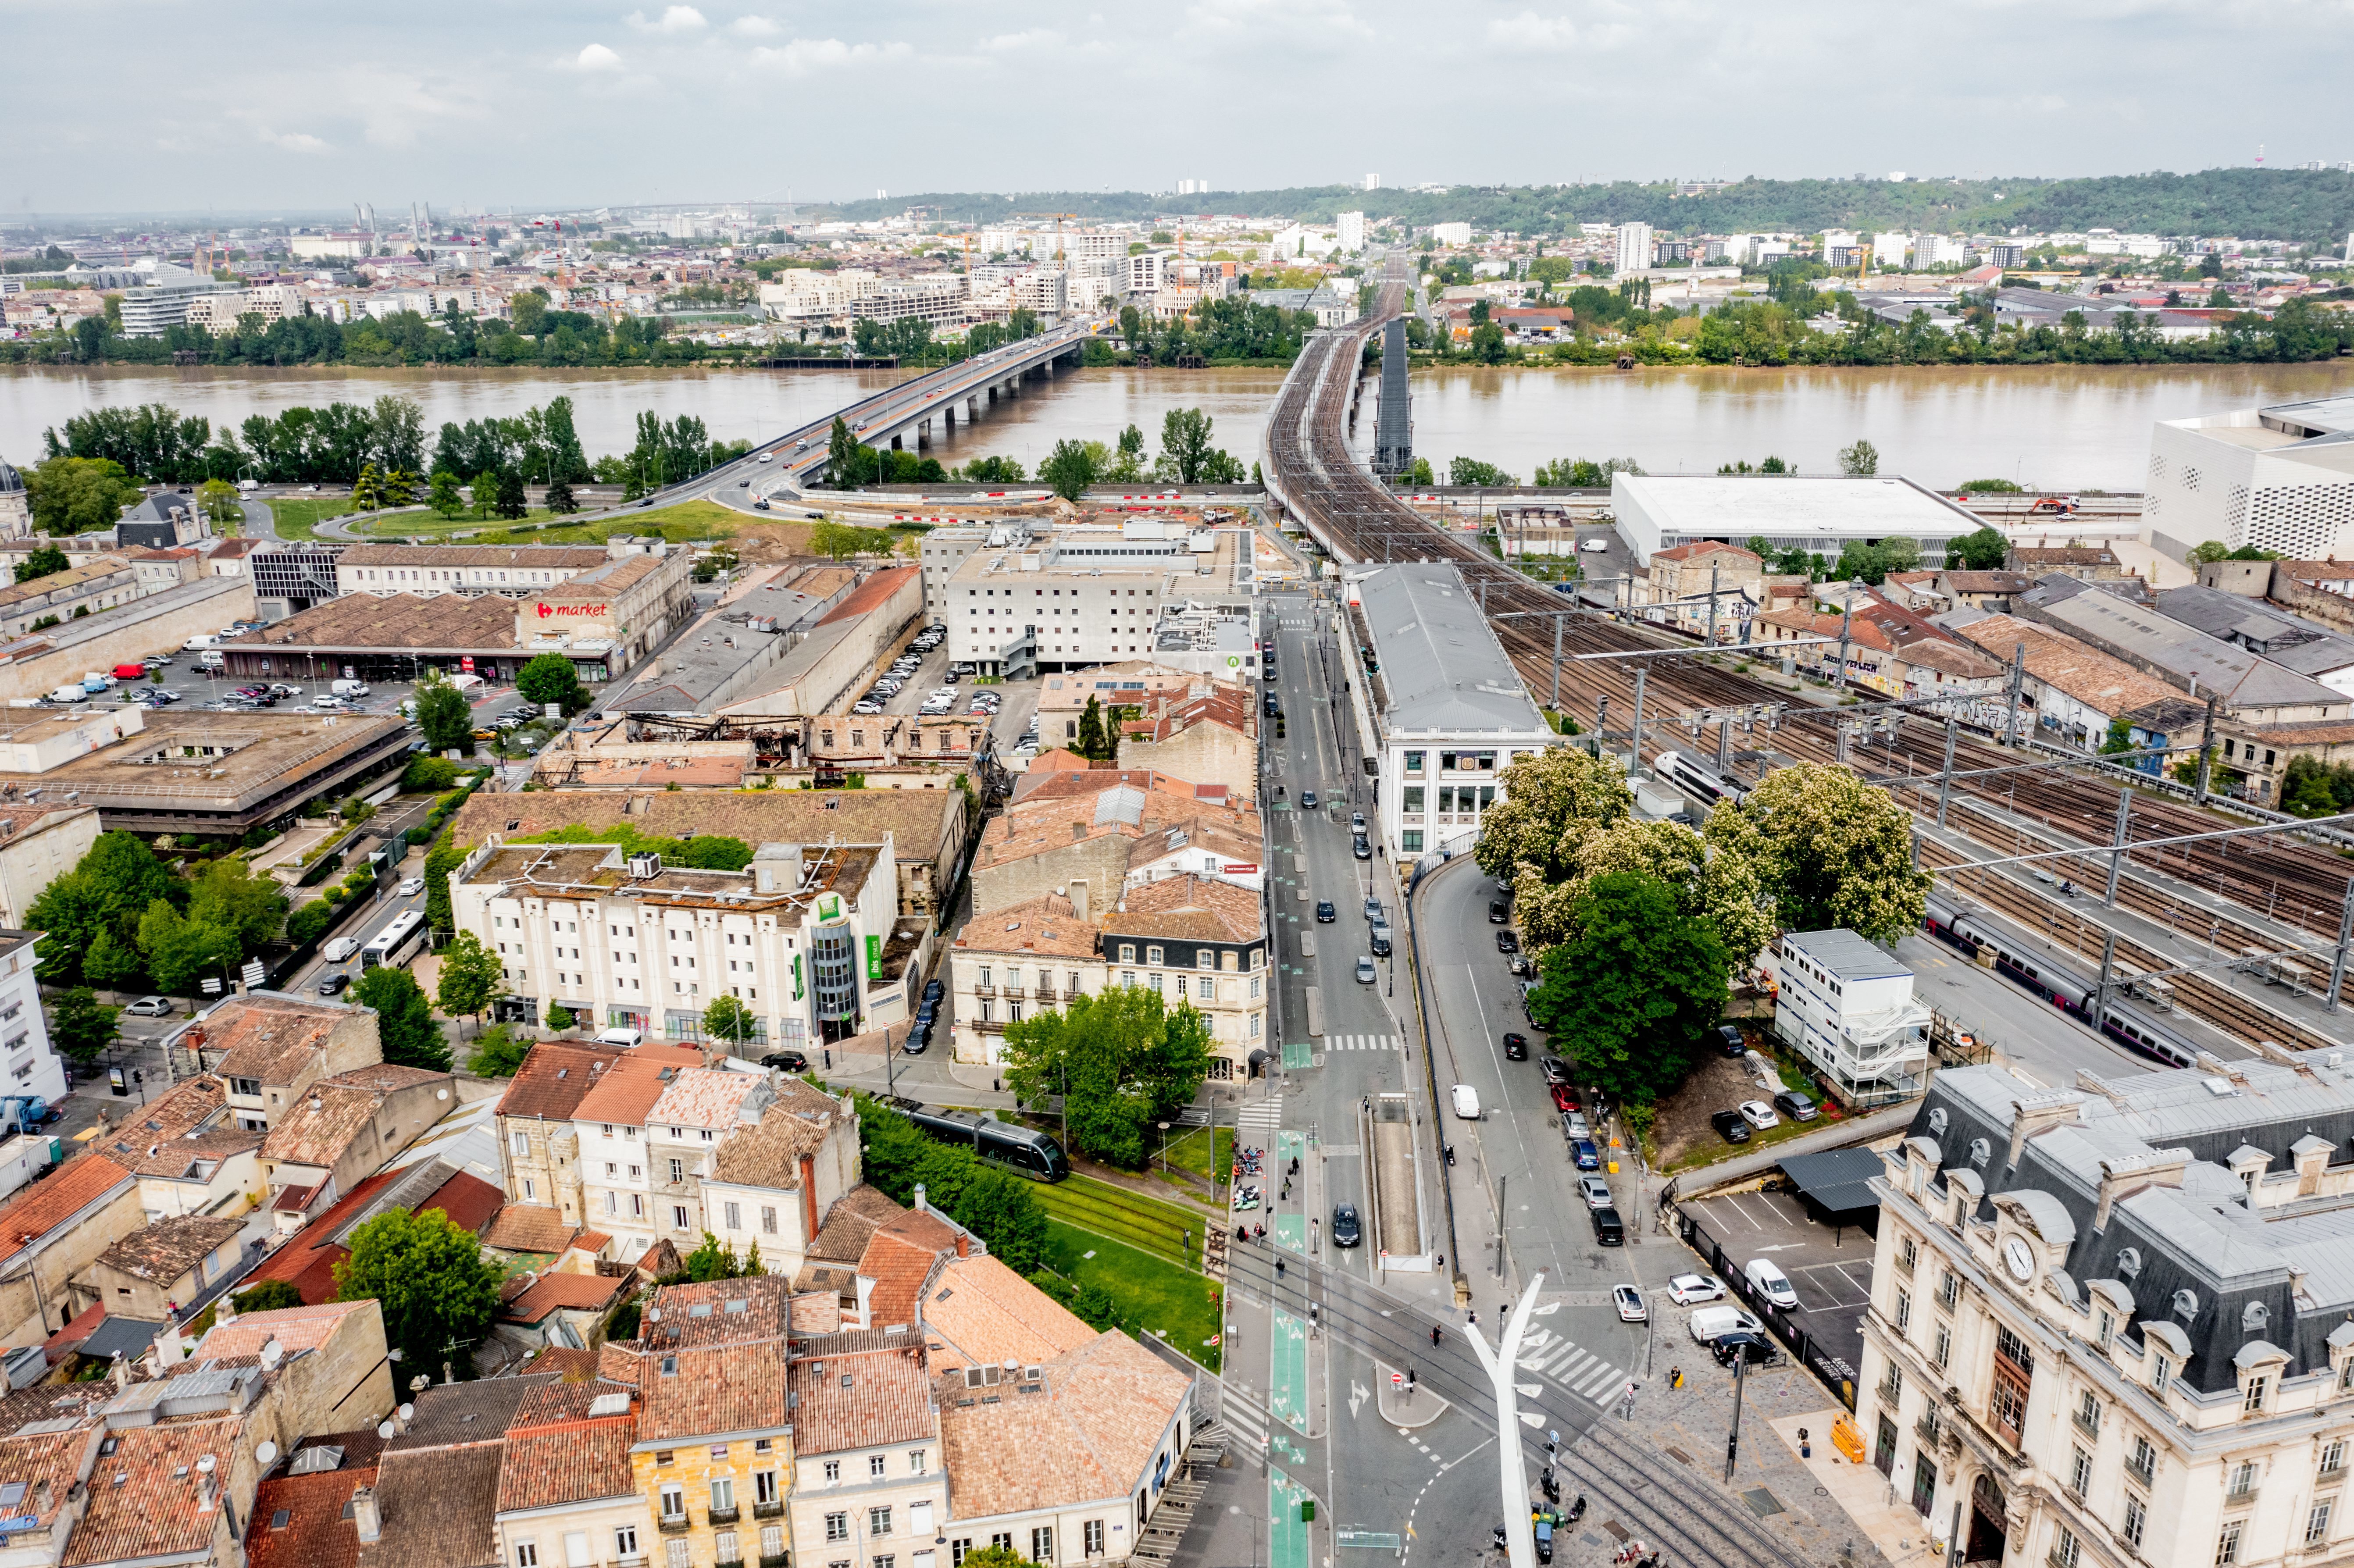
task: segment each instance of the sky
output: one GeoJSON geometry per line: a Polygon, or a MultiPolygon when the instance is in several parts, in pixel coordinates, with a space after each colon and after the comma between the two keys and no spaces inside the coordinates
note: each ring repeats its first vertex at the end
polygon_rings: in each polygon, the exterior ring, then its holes
{"type": "Polygon", "coordinates": [[[2235,164],[2354,159],[2354,100],[2337,77],[2354,49],[2354,4],[2342,0],[1969,0],[1932,7],[1807,0],[1167,0],[1150,5],[1039,0],[610,5],[482,0],[303,8],[224,0],[196,9],[159,0],[0,0],[0,26],[14,64],[0,220],[40,213],[378,208],[429,200],[437,210],[868,197],[879,191],[1172,190],[1182,178],[1235,190],[1359,181],[1533,184],[1614,178],[1796,177],[1895,170],[1964,176],[2092,175],[2235,164]],[[133,43],[98,93],[87,70],[37,66],[88,59],[106,38],[133,43]]]}

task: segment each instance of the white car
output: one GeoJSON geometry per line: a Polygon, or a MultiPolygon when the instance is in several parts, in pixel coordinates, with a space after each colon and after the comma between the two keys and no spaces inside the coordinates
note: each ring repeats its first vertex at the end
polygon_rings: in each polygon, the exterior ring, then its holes
{"type": "Polygon", "coordinates": [[[1795,1289],[1787,1277],[1770,1260],[1759,1258],[1751,1260],[1744,1267],[1744,1277],[1751,1287],[1775,1307],[1788,1309],[1800,1306],[1795,1289]]]}
{"type": "Polygon", "coordinates": [[[757,458],[757,461],[763,464],[771,463],[774,460],[774,453],[763,450],[757,458]]]}
{"type": "Polygon", "coordinates": [[[398,892],[401,896],[412,896],[424,891],[425,887],[425,879],[420,875],[412,875],[402,880],[398,885],[398,892]]]}
{"type": "Polygon", "coordinates": [[[1606,553],[1611,546],[1610,542],[1607,538],[1590,538],[1580,542],[1578,548],[1581,553],[1606,553]]]}
{"type": "Polygon", "coordinates": [[[1613,1206],[1614,1199],[1606,1180],[1591,1174],[1579,1177],[1580,1191],[1588,1208],[1596,1210],[1613,1206]]]}
{"type": "Polygon", "coordinates": [[[1693,1273],[1675,1276],[1668,1283],[1669,1298],[1679,1306],[1692,1306],[1723,1299],[1728,1295],[1723,1282],[1712,1274],[1693,1273]]]}
{"type": "Polygon", "coordinates": [[[1767,1129],[1779,1125],[1779,1118],[1771,1106],[1760,1099],[1742,1103],[1737,1108],[1740,1115],[1750,1126],[1760,1130],[1767,1129]]]}
{"type": "Polygon", "coordinates": [[[1614,1287],[1612,1292],[1613,1303],[1621,1320],[1628,1322],[1643,1322],[1648,1320],[1648,1310],[1639,1292],[1635,1286],[1621,1284],[1614,1287]]]}
{"type": "Polygon", "coordinates": [[[151,995],[137,1000],[123,1009],[124,1012],[130,1016],[147,1017],[163,1017],[170,1015],[175,1010],[175,1004],[164,996],[151,995]]]}

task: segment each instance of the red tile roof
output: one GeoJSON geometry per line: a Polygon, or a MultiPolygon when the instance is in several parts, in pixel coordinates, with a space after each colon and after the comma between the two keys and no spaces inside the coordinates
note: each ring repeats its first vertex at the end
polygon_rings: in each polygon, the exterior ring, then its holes
{"type": "Polygon", "coordinates": [[[931,1390],[919,1343],[903,1349],[836,1356],[822,1356],[813,1347],[791,1365],[790,1387],[798,1397],[794,1409],[795,1452],[803,1457],[937,1436],[938,1425],[931,1405],[931,1390]]]}
{"type": "Polygon", "coordinates": [[[0,1262],[13,1256],[27,1245],[72,1220],[76,1213],[133,1181],[132,1172],[102,1155],[87,1152],[68,1160],[62,1168],[0,1208],[0,1262]]]}
{"type": "Polygon", "coordinates": [[[550,1040],[531,1047],[499,1105],[497,1116],[570,1120],[576,1107],[614,1062],[628,1054],[625,1050],[550,1040]]]}
{"type": "Polygon", "coordinates": [[[214,1455],[218,1477],[243,1437],[244,1417],[236,1416],[127,1428],[112,1435],[119,1444],[114,1454],[100,1458],[90,1477],[88,1510],[70,1536],[62,1562],[66,1568],[142,1558],[188,1555],[204,1552],[227,1523],[219,1505],[200,1511],[199,1489],[206,1478],[195,1468],[201,1455],[214,1455]]]}
{"type": "Polygon", "coordinates": [[[631,1051],[606,1070],[591,1091],[579,1101],[572,1116],[575,1120],[643,1127],[646,1114],[669,1086],[660,1075],[666,1069],[675,1072],[701,1067],[701,1054],[691,1048],[646,1045],[631,1051]]]}
{"type": "Polygon", "coordinates": [[[596,1311],[611,1305],[617,1297],[634,1284],[630,1278],[568,1273],[553,1273],[541,1276],[503,1307],[498,1316],[506,1320],[535,1324],[560,1309],[596,1311]]]}
{"type": "Polygon", "coordinates": [[[324,1343],[346,1318],[367,1311],[375,1304],[367,1299],[351,1302],[322,1304],[243,1314],[209,1330],[198,1344],[197,1358],[224,1358],[260,1353],[267,1343],[274,1340],[288,1353],[318,1348],[324,1343]]]}
{"type": "Polygon", "coordinates": [[[502,1250],[549,1254],[558,1254],[567,1249],[578,1233],[577,1227],[562,1218],[558,1211],[551,1205],[507,1203],[481,1235],[484,1245],[502,1250]]]}
{"type": "MultiPolygon", "coordinates": [[[[638,1425],[633,1414],[525,1425],[528,1409],[507,1436],[500,1473],[497,1509],[504,1512],[629,1497],[636,1491],[630,1454],[638,1425]]],[[[588,1394],[605,1391],[595,1384],[562,1385],[588,1394]]]]}
{"type": "Polygon", "coordinates": [[[344,1516],[345,1507],[357,1489],[374,1484],[377,1472],[373,1464],[303,1475],[278,1475],[262,1482],[257,1489],[246,1546],[248,1568],[354,1568],[359,1552],[355,1520],[344,1516]]]}
{"type": "Polygon", "coordinates": [[[920,576],[921,567],[909,567],[881,568],[836,605],[818,624],[822,625],[864,616],[884,607],[891,598],[920,576]]]}
{"type": "Polygon", "coordinates": [[[917,1300],[933,1269],[943,1255],[955,1255],[957,1234],[952,1226],[928,1213],[911,1212],[880,1228],[869,1241],[857,1268],[860,1275],[875,1281],[869,1298],[872,1322],[878,1327],[916,1324],[917,1300]]]}

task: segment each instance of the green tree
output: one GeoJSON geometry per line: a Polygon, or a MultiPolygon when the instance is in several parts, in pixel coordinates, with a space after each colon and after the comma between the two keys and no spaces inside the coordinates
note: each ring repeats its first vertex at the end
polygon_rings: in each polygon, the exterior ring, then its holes
{"type": "Polygon", "coordinates": [[[1877,474],[1879,457],[1875,445],[1861,438],[1851,445],[1840,450],[1837,454],[1842,474],[1850,477],[1870,477],[1877,474]]]}
{"type": "Polygon", "coordinates": [[[448,758],[428,754],[422,754],[412,758],[403,771],[400,789],[408,792],[440,793],[451,789],[457,781],[457,766],[448,758]]]}
{"type": "Polygon", "coordinates": [[[476,1039],[467,1060],[468,1070],[477,1075],[486,1077],[511,1076],[517,1073],[533,1043],[516,1038],[507,1024],[499,1022],[483,1031],[476,1039]]]}
{"type": "Polygon", "coordinates": [[[39,977],[48,983],[68,983],[81,973],[82,961],[101,929],[111,929],[118,941],[130,941],[150,904],[185,895],[186,889],[137,836],[123,831],[102,832],[71,871],[52,880],[29,906],[26,924],[48,934],[39,977]]]}
{"type": "Polygon", "coordinates": [[[1509,347],[1501,327],[1492,322],[1485,322],[1474,327],[1469,337],[1469,344],[1473,356],[1484,364],[1494,365],[1502,364],[1509,355],[1509,347]]]}
{"type": "Polygon", "coordinates": [[[41,532],[58,536],[110,527],[121,520],[124,509],[140,502],[141,491],[119,463],[106,459],[88,459],[59,455],[48,458],[23,474],[33,522],[41,532]]]}
{"type": "Polygon", "coordinates": [[[1738,803],[1720,805],[1709,817],[1703,834],[1716,852],[1741,859],[1754,869],[1762,890],[1773,897],[1784,929],[1801,930],[1845,927],[1872,941],[1891,942],[1921,927],[1931,876],[1914,868],[1911,818],[1883,789],[1867,785],[1844,767],[1803,762],[1776,770],[1738,803]]]}
{"type": "Polygon", "coordinates": [[[81,969],[85,977],[94,984],[111,991],[119,991],[141,974],[140,955],[131,943],[118,939],[111,927],[101,926],[81,957],[81,969]]]}
{"type": "Polygon", "coordinates": [[[464,860],[467,849],[453,842],[453,830],[446,830],[427,856],[424,874],[427,881],[426,909],[429,926],[437,931],[448,931],[453,928],[448,879],[464,860]]]}
{"type": "Polygon", "coordinates": [[[445,470],[434,471],[429,480],[427,503],[431,510],[445,518],[455,518],[466,509],[467,503],[461,480],[456,473],[445,470]]]}
{"type": "Polygon", "coordinates": [[[858,1097],[864,1179],[902,1204],[911,1202],[916,1185],[925,1186],[927,1202],[982,1238],[1000,1259],[1021,1272],[1030,1272],[1043,1260],[1046,1217],[1031,1183],[982,1165],[970,1148],[939,1144],[917,1130],[905,1115],[883,1101],[858,1097]]]}
{"type": "Polygon", "coordinates": [[[1076,503],[1098,476],[1097,464],[1087,443],[1074,439],[1066,439],[1057,441],[1049,457],[1040,466],[1039,478],[1062,498],[1076,503]]]}
{"type": "Polygon", "coordinates": [[[1532,1020],[1552,1035],[1555,1048],[1576,1063],[1581,1079],[1596,1084],[1625,1103],[1648,1104],[1673,1089],[1690,1071],[1703,1031],[1721,1018],[1727,1001],[1728,956],[1707,923],[1681,912],[1672,888],[1636,872],[1596,877],[1577,906],[1575,938],[1544,952],[1538,960],[1540,982],[1529,1003],[1532,1020]]]}
{"type": "Polygon", "coordinates": [[[138,943],[148,972],[160,991],[184,995],[194,993],[206,978],[223,978],[243,957],[243,947],[236,931],[209,922],[186,918],[165,899],[154,900],[138,922],[138,943]]]}
{"type": "Polygon", "coordinates": [[[847,489],[855,487],[873,462],[873,454],[866,450],[843,418],[835,417],[829,438],[829,478],[835,488],[847,489]]]}
{"type": "Polygon", "coordinates": [[[448,1072],[451,1064],[448,1044],[421,988],[408,969],[387,964],[366,969],[348,993],[353,1004],[372,1009],[377,1013],[383,1059],[389,1064],[448,1072]]]}
{"type": "Polygon", "coordinates": [[[547,485],[545,496],[546,510],[554,514],[567,515],[578,512],[579,507],[567,480],[560,474],[547,485]]]}
{"type": "Polygon", "coordinates": [[[233,1296],[237,1309],[240,1314],[296,1308],[304,1305],[299,1288],[291,1282],[280,1278],[264,1281],[233,1296]]]}
{"type": "Polygon", "coordinates": [[[1515,477],[1493,464],[1468,457],[1458,457],[1450,461],[1447,483],[1457,486],[1496,488],[1511,488],[1516,486],[1515,477]]]}
{"type": "Polygon", "coordinates": [[[2221,541],[2207,540],[2195,546],[2187,554],[2186,564],[2195,567],[2221,561],[2230,557],[2231,548],[2221,541]]]}
{"type": "Polygon", "coordinates": [[[1026,476],[1024,466],[1019,460],[999,456],[991,456],[971,461],[962,467],[961,477],[969,482],[996,484],[1022,483],[1026,476]]]}
{"type": "Polygon", "coordinates": [[[249,863],[240,858],[222,858],[208,863],[190,879],[189,917],[234,932],[245,952],[251,953],[279,937],[288,903],[280,885],[273,878],[253,876],[249,863]]]}
{"type": "Polygon", "coordinates": [[[477,1237],[435,1208],[418,1213],[396,1207],[357,1226],[345,1239],[350,1255],[334,1267],[337,1301],[376,1299],[382,1308],[387,1343],[403,1353],[400,1364],[409,1375],[433,1376],[447,1362],[455,1372],[471,1372],[472,1351],[488,1330],[499,1302],[500,1269],[485,1257],[477,1237]]]}
{"type": "Polygon", "coordinates": [[[298,946],[316,941],[332,926],[336,916],[336,905],[323,898],[305,903],[287,918],[286,927],[288,939],[298,946]]]}
{"type": "MultiPolygon", "coordinates": [[[[1162,457],[1173,467],[1175,478],[1188,485],[1201,481],[1204,462],[1214,449],[1213,438],[1214,420],[1201,408],[1170,409],[1164,417],[1161,443],[1162,457]]],[[[1122,451],[1126,450],[1124,435],[1122,451]]]]}
{"type": "Polygon", "coordinates": [[[558,1032],[569,1031],[575,1027],[578,1022],[577,1015],[570,1010],[557,1002],[551,1001],[545,1015],[544,1022],[546,1027],[552,1031],[558,1032]]]}
{"type": "Polygon", "coordinates": [[[354,482],[351,493],[352,510],[355,512],[373,512],[380,509],[383,503],[380,475],[373,461],[362,465],[354,482]]]}
{"type": "Polygon", "coordinates": [[[2131,726],[2126,719],[2114,719],[2109,723],[2101,749],[2103,755],[2115,755],[2137,749],[2132,735],[2131,726]]]}
{"type": "Polygon", "coordinates": [[[518,471],[509,468],[501,471],[497,476],[494,490],[493,514],[502,519],[517,520],[525,516],[528,510],[527,495],[523,476],[518,471]]]}
{"type": "Polygon", "coordinates": [[[573,661],[560,653],[547,652],[532,657],[516,675],[516,688],[520,694],[535,705],[559,705],[567,717],[587,709],[591,700],[588,692],[579,680],[573,661]]]}
{"type": "Polygon", "coordinates": [[[837,561],[846,560],[863,554],[893,554],[893,540],[888,529],[859,527],[826,519],[812,525],[811,546],[817,553],[837,561]]]}
{"type": "Polygon", "coordinates": [[[466,697],[440,673],[428,671],[420,679],[416,689],[417,723],[430,749],[439,752],[455,749],[471,758],[474,753],[472,714],[466,697]]]}
{"type": "Polygon", "coordinates": [[[702,1243],[684,1260],[686,1276],[690,1282],[700,1283],[731,1279],[742,1277],[739,1263],[731,1245],[722,1244],[712,1232],[705,1231],[702,1243]]]}
{"type": "Polygon", "coordinates": [[[2008,556],[2010,543],[2003,534],[1989,524],[1952,540],[1947,545],[1946,566],[1975,571],[1999,570],[2008,556]]]}
{"type": "Polygon", "coordinates": [[[754,1038],[758,1021],[754,1012],[734,995],[723,995],[716,998],[704,1011],[703,1021],[705,1037],[711,1040],[726,1043],[739,1049],[754,1038]]]}
{"type": "Polygon", "coordinates": [[[52,1009],[49,1022],[50,1041],[58,1051],[85,1068],[94,1063],[116,1039],[119,1008],[99,1004],[89,986],[73,987],[58,999],[52,1009]]]}
{"type": "Polygon", "coordinates": [[[471,1016],[478,1022],[496,998],[505,993],[501,956],[488,948],[472,931],[460,931],[443,950],[437,982],[435,1001],[441,1012],[451,1017],[471,1016]]]}
{"type": "Polygon", "coordinates": [[[13,567],[15,581],[22,583],[66,570],[69,564],[63,551],[54,545],[44,545],[31,551],[13,567]]]}
{"type": "Polygon", "coordinates": [[[1079,719],[1074,749],[1082,757],[1092,761],[1104,760],[1109,749],[1103,713],[1098,699],[1091,694],[1079,719]]]}
{"type": "Polygon", "coordinates": [[[197,490],[198,507],[211,523],[216,533],[225,537],[236,537],[246,517],[236,487],[226,479],[215,478],[205,482],[197,490]]]}
{"type": "Polygon", "coordinates": [[[1193,1097],[1207,1073],[1210,1054],[1207,1021],[1187,1002],[1167,1011],[1159,993],[1134,987],[1114,987],[1094,996],[1076,996],[1063,1011],[1044,1012],[1006,1026],[1006,1080],[1025,1104],[1061,1094],[1072,1144],[1083,1150],[1129,1168],[1142,1164],[1147,1149],[1146,1129],[1193,1097]]]}

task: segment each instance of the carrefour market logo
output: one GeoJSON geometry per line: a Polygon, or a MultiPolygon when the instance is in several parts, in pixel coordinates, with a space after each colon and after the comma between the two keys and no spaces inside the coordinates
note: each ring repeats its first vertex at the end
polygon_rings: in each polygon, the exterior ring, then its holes
{"type": "Polygon", "coordinates": [[[556,616],[586,616],[596,617],[605,615],[608,607],[602,604],[553,605],[541,601],[535,604],[536,613],[541,620],[556,616]]]}

